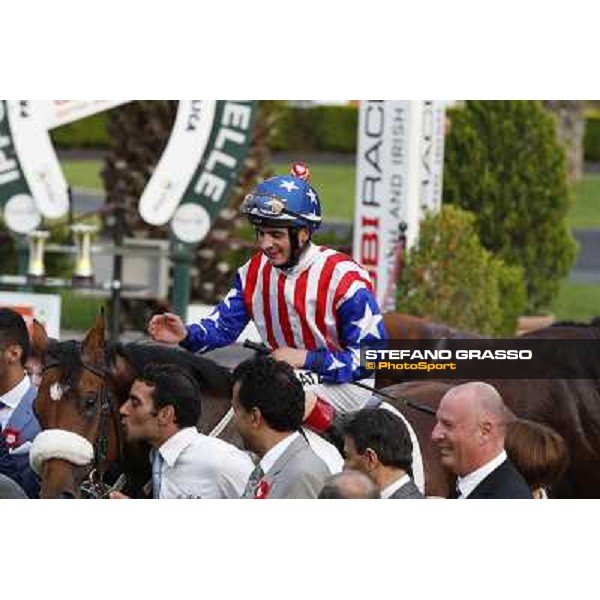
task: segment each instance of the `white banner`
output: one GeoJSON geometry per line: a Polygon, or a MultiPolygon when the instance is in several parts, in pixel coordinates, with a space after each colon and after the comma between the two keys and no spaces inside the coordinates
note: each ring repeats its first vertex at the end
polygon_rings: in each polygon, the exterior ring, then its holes
{"type": "Polygon", "coordinates": [[[7,307],[12,309],[21,314],[26,319],[36,318],[45,328],[48,335],[53,338],[60,339],[61,296],[57,294],[42,294],[18,292],[0,292],[0,307],[7,307]]]}
{"type": "Polygon", "coordinates": [[[353,250],[354,258],[369,271],[382,311],[392,311],[396,309],[400,228],[400,224],[404,222],[407,248],[413,245],[418,238],[419,226],[425,206],[435,210],[441,203],[441,187],[443,163],[443,113],[439,117],[439,108],[428,101],[370,101],[361,101],[359,109],[355,211],[353,250]]]}
{"type": "Polygon", "coordinates": [[[45,113],[44,117],[47,129],[52,129],[110,109],[128,102],[128,100],[54,100],[45,102],[45,113]]]}
{"type": "Polygon", "coordinates": [[[445,103],[441,101],[429,101],[422,101],[422,119],[421,162],[420,201],[422,211],[429,210],[435,212],[440,211],[442,199],[445,128],[445,103]]]}
{"type": "Polygon", "coordinates": [[[171,219],[192,179],[208,143],[215,115],[217,102],[201,100],[180,100],[175,123],[166,148],[157,166],[140,199],[139,210],[141,217],[148,223],[154,225],[163,225],[171,219]]]}
{"type": "MultiPolygon", "coordinates": [[[[398,254],[399,226],[401,220],[407,221],[410,211],[408,200],[409,113],[410,105],[409,101],[391,101],[369,100],[360,102],[359,113],[355,210],[353,251],[354,259],[368,270],[381,308],[386,311],[395,309],[395,275],[398,254]]],[[[408,225],[416,226],[414,221],[408,225]]]]}
{"type": "Polygon", "coordinates": [[[46,122],[47,106],[50,101],[26,100],[10,100],[5,102],[14,146],[17,153],[22,171],[35,202],[42,215],[51,219],[60,218],[68,213],[68,187],[59,162],[50,139],[46,122]]]}

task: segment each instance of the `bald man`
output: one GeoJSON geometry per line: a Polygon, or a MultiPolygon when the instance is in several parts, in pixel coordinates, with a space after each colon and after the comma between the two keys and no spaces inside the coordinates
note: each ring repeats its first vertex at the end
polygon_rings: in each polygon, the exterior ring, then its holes
{"type": "Polygon", "coordinates": [[[335,474],[327,479],[324,486],[318,496],[319,499],[378,499],[381,497],[379,489],[373,480],[362,472],[353,470],[346,470],[342,472],[335,474]]]}
{"type": "Polygon", "coordinates": [[[437,447],[442,465],[457,476],[456,492],[450,496],[455,498],[482,499],[531,499],[532,495],[529,486],[508,459],[504,447],[506,425],[512,416],[495,387],[483,382],[471,382],[451,388],[442,398],[437,413],[437,423],[432,433],[432,441],[437,447]]]}

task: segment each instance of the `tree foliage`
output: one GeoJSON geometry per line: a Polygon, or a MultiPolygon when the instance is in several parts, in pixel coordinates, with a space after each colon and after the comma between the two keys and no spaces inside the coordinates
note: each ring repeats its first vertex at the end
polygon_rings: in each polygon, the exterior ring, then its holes
{"type": "Polygon", "coordinates": [[[398,306],[401,311],[438,321],[461,330],[500,336],[511,336],[515,333],[517,317],[522,313],[526,300],[522,268],[508,266],[482,247],[476,231],[474,214],[451,206],[444,206],[439,214],[430,214],[422,221],[418,243],[409,251],[400,281],[398,306]]]}
{"type": "Polygon", "coordinates": [[[464,109],[454,112],[445,150],[444,201],[472,211],[477,215],[476,224],[482,244],[510,265],[521,265],[524,270],[529,311],[535,311],[548,307],[558,292],[560,282],[568,273],[576,252],[576,244],[566,225],[565,218],[571,201],[566,172],[564,149],[557,140],[555,119],[536,101],[468,101],[464,109]]]}

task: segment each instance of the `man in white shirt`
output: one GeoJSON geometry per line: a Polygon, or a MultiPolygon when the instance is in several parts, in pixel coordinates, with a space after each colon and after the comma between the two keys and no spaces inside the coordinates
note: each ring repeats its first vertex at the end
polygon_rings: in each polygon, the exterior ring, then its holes
{"type": "Polygon", "coordinates": [[[242,497],[260,499],[303,499],[316,498],[331,472],[325,461],[314,451],[301,427],[304,415],[305,397],[302,385],[289,364],[269,357],[258,356],[240,364],[235,370],[233,376],[234,381],[232,402],[236,423],[247,448],[254,452],[260,459],[249,478],[242,497]]]}
{"type": "Polygon", "coordinates": [[[40,426],[33,412],[33,405],[36,395],[36,391],[25,371],[25,366],[29,356],[30,343],[26,325],[22,316],[13,310],[6,308],[0,308],[0,430],[9,452],[11,467],[16,473],[13,477],[32,499],[39,496],[39,480],[29,465],[29,449],[34,438],[40,430],[40,426]]]}
{"type": "Polygon", "coordinates": [[[412,444],[409,432],[401,418],[390,411],[382,408],[366,408],[350,415],[345,419],[342,429],[344,441],[345,469],[353,469],[361,472],[370,477],[378,486],[382,499],[420,499],[424,497],[410,477],[412,461],[412,444]]]}
{"type": "MultiPolygon", "coordinates": [[[[128,441],[147,441],[151,447],[153,497],[161,499],[174,498],[240,498],[254,465],[248,455],[229,443],[199,433],[196,426],[201,414],[201,396],[196,383],[186,371],[176,365],[148,365],[140,378],[134,381],[127,401],[120,409],[123,428],[128,441]]],[[[112,493],[111,498],[123,498],[121,493],[112,493]]]]}
{"type": "Polygon", "coordinates": [[[504,446],[507,424],[512,417],[495,387],[483,382],[471,382],[451,388],[443,397],[437,410],[437,423],[432,433],[432,441],[438,448],[442,465],[457,476],[457,485],[455,493],[450,497],[474,499],[480,498],[501,499],[532,498],[531,490],[523,478],[507,458],[504,446]]]}

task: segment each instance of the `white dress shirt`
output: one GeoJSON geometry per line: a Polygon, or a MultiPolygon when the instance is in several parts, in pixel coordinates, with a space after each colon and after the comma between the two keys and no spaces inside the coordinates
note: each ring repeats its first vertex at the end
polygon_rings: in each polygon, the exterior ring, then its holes
{"type": "Polygon", "coordinates": [[[222,440],[199,433],[195,427],[188,427],[181,430],[162,444],[159,451],[163,459],[161,471],[160,499],[184,498],[203,498],[207,499],[230,498],[239,498],[254,466],[249,456],[234,446],[222,440]]]}
{"type": "Polygon", "coordinates": [[[458,477],[457,484],[460,493],[459,499],[467,498],[473,491],[487,476],[504,462],[508,458],[506,453],[504,450],[489,462],[463,477],[458,477]]]}
{"type": "Polygon", "coordinates": [[[405,485],[410,482],[410,478],[408,474],[405,475],[396,480],[381,491],[381,499],[388,499],[399,489],[405,485]]]}
{"type": "Polygon", "coordinates": [[[263,457],[260,461],[260,466],[265,474],[272,468],[275,463],[296,438],[299,437],[300,433],[296,431],[285,438],[273,446],[263,457]]]}
{"type": "Polygon", "coordinates": [[[21,400],[31,386],[30,378],[24,373],[23,379],[15,386],[1,397],[0,395],[0,401],[2,405],[0,409],[0,429],[4,429],[16,408],[17,408],[21,400]]]}

